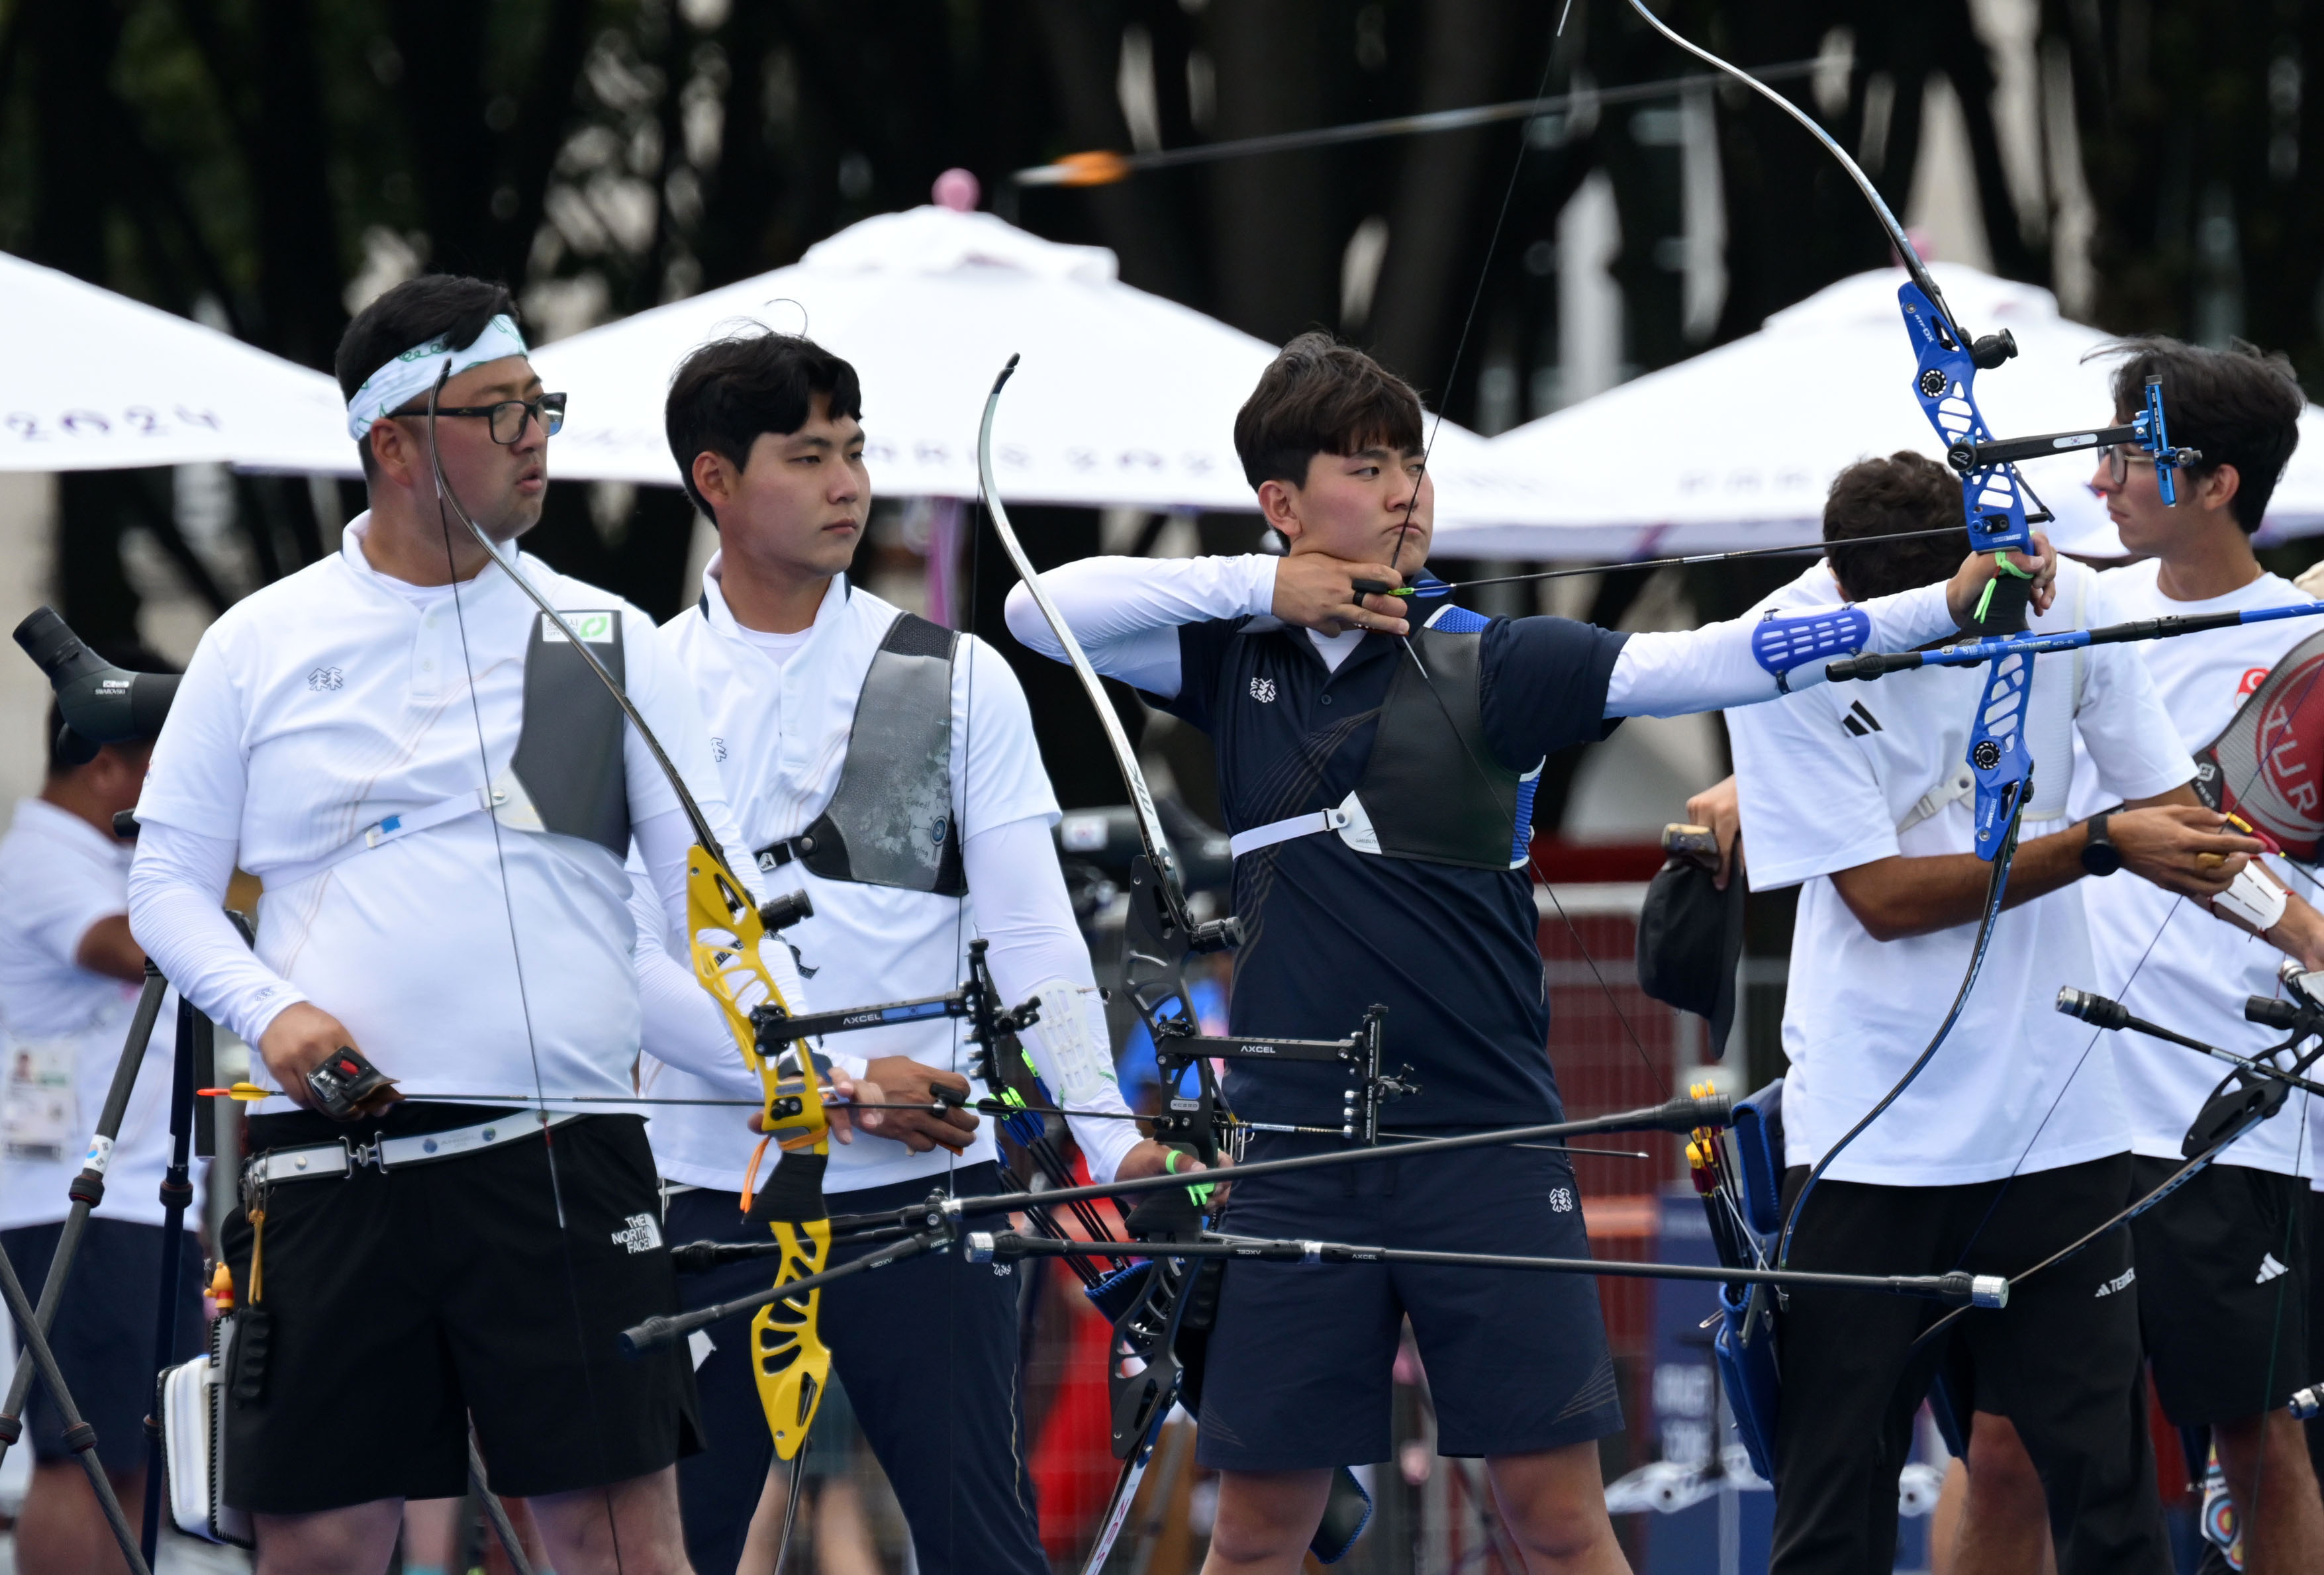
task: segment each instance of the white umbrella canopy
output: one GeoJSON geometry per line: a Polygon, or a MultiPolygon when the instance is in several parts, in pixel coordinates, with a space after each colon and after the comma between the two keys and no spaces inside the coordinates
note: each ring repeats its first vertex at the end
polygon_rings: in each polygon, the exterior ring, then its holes
{"type": "MultiPolygon", "coordinates": [[[[663,401],[676,364],[698,344],[751,322],[807,335],[853,364],[861,376],[872,486],[882,495],[972,498],[978,493],[974,441],[991,381],[1012,353],[1023,358],[995,419],[995,465],[1006,502],[1159,509],[1250,510],[1256,506],[1232,448],[1232,421],[1276,348],[1192,309],[1120,282],[1111,250],[1047,242],[988,214],[929,206],[867,219],[811,247],[798,263],[588,330],[539,349],[534,364],[549,386],[571,395],[567,422],[550,450],[555,476],[676,485],[679,476],[664,435],[663,401]]],[[[1434,449],[1441,511],[1502,515],[1532,501],[1533,488],[1502,474],[1480,437],[1445,422],[1434,449]]]]}
{"type": "MultiPolygon", "coordinates": [[[[1768,318],[1762,330],[1501,435],[1489,445],[1510,468],[1564,480],[1549,529],[1498,526],[1440,531],[1439,552],[1536,558],[1721,550],[1817,539],[1827,486],[1840,470],[1861,458],[1910,448],[1941,458],[1943,452],[1908,385],[1914,364],[1895,298],[1903,270],[1890,268],[1846,278],[1768,318]]],[[[1998,438],[2074,429],[2110,419],[2109,360],[2083,360],[2113,336],[2061,317],[2051,292],[1952,263],[1931,267],[1951,308],[1972,335],[2010,330],[2020,354],[1977,380],[1978,403],[1998,438]]],[[[2045,529],[2062,548],[2093,556],[2120,555],[2121,542],[2087,483],[2094,462],[2087,451],[2024,465],[2023,476],[2059,518],[2045,529]]],[[[2324,411],[2310,405],[2301,423],[2304,441],[2272,501],[2261,541],[2324,531],[2324,411]]]]}
{"type": "Polygon", "coordinates": [[[354,445],[345,433],[345,402],[332,377],[281,358],[207,327],[14,256],[0,258],[0,470],[37,472],[115,468],[224,461],[245,469],[351,474],[358,467],[354,445]]]}

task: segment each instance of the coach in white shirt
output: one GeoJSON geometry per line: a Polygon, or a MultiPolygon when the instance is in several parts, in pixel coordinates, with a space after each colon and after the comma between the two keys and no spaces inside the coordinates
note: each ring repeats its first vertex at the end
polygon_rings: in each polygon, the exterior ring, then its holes
{"type": "MultiPolygon", "coordinates": [[[[1799,1212],[1789,1266],[1868,1273],[2017,1272],[2113,1213],[2129,1196],[2128,1133],[2108,1046],[2052,1009],[2057,990],[2093,977],[2080,898],[2061,889],[2080,876],[2085,829],[2064,820],[2076,738],[2116,802],[2113,840],[2130,870],[2200,896],[2219,891],[2258,843],[2222,834],[2188,788],[2193,768],[2135,657],[2107,647],[2038,659],[2026,732],[2035,767],[2008,894],[1974,990],[1927,1069],[1837,1158],[1799,1212]],[[2228,856],[2217,870],[2197,863],[2204,852],[2228,856]]],[[[1815,1164],[1905,1075],[1960,991],[1990,869],[1976,858],[1963,755],[1986,670],[1932,667],[1867,685],[1827,685],[1775,705],[1728,713],[1753,889],[1802,885],[1784,1025],[1787,1207],[1815,1164]]],[[[2144,1426],[2129,1233],[2116,1231],[2015,1295],[2005,1312],[1969,1314],[1947,1341],[1914,1346],[1933,1312],[1924,1303],[1794,1289],[1778,1324],[1782,1376],[1773,1569],[1786,1571],[1882,1569],[1893,1558],[1896,1483],[1914,1408],[1941,1368],[1960,1411],[2011,1419],[2042,1471],[2061,1571],[2169,1568],[2144,1426]]],[[[1853,466],[1836,480],[1825,513],[1826,541],[1957,522],[1959,482],[1933,461],[1902,454],[1853,466]]],[[[1858,599],[1929,577],[1919,542],[1840,547],[1782,595],[1858,599]]],[[[2055,603],[2034,628],[2071,628],[2086,614],[2089,572],[2062,565],[2055,603]]]]}
{"type": "MultiPolygon", "coordinates": [[[[2324,1507],[2289,1396],[2317,1378],[2307,1341],[2309,1260],[2306,1132],[2318,1108],[2296,1091],[2280,1111],[2134,1222],[2142,1325],[2160,1403],[2174,1425],[2210,1429],[2253,1569],[2324,1569],[2324,1507]]],[[[2092,621],[2106,623],[2308,603],[2310,596],[2259,566],[2250,540],[2296,442],[2305,401],[2287,363],[2247,350],[2216,351],[2160,339],[2132,343],[2115,372],[2113,391],[2123,419],[2143,405],[2146,378],[2160,375],[2173,441],[2200,449],[2201,463],[2177,473],[2175,506],[2163,503],[2153,465],[2131,445],[2103,455],[2092,480],[2127,548],[2145,560],[2098,577],[2092,621]]],[[[2210,920],[2169,892],[2135,881],[2085,885],[2098,992],[2119,999],[2134,1013],[2204,1042],[2255,1056],[2282,1037],[2244,1019],[2246,998],[2277,994],[2278,948],[2210,920]]],[[[2257,719],[2239,714],[2270,670],[2319,628],[2305,617],[2246,624],[2124,647],[2140,655],[2186,749],[2205,752],[2235,721],[2255,733],[2257,719]]],[[[2183,1164],[2182,1141],[2227,1069],[2217,1062],[2137,1034],[2117,1041],[2139,1192],[2152,1191],[2183,1164]]],[[[2298,757],[2271,750],[2279,775],[2255,782],[2250,744],[2204,760],[2232,799],[2301,785],[2280,773],[2298,757]]],[[[2114,802],[2077,774],[2076,813],[2100,814],[2114,802]]],[[[2310,875],[2292,889],[2318,890],[2310,875]]]]}
{"type": "MultiPolygon", "coordinates": [[[[965,978],[968,942],[982,935],[1002,1005],[1039,998],[1039,1022],[1022,1036],[1049,1092],[1067,1109],[1129,1114],[1116,1083],[1102,1008],[1050,837],[1058,813],[1016,676],[987,644],[907,613],[846,578],[871,504],[856,373],[806,338],[760,332],[715,341],[693,352],[675,373],[666,417],[675,458],[721,540],[695,606],[660,631],[662,647],[696,686],[740,831],[772,889],[808,892],[814,916],[786,932],[822,1010],[943,994],[965,978]]],[[[922,1571],[1046,1571],[1022,1457],[1016,1279],[937,1255],[827,1288],[822,1328],[855,1412],[903,1505],[922,1571]]],[[[702,1575],[733,1570],[770,1461],[742,1340],[715,1347],[696,1372],[714,1448],[679,1470],[690,1554],[702,1575]]],[[[917,1203],[933,1186],[963,1194],[1001,1190],[993,1142],[973,1116],[865,1111],[861,1129],[885,1135],[835,1147],[825,1185],[836,1211],[869,1214],[917,1203]]],[[[675,1105],[658,1111],[650,1131],[657,1163],[676,1188],[667,1219],[673,1239],[764,1239],[737,1207],[752,1142],[715,1107],[675,1105]]],[[[934,1086],[984,1095],[961,1020],[938,1018],[829,1037],[822,1046],[868,1102],[926,1101],[934,1086]]],[[[676,970],[656,965],[649,974],[644,1092],[671,1098],[754,1097],[699,994],[655,984],[676,970]]],[[[1070,1121],[1094,1178],[1156,1173],[1169,1157],[1129,1119],[1092,1115],[1070,1121]]],[[[763,1264],[688,1281],[691,1303],[719,1302],[765,1282],[763,1264]]]]}
{"type": "Polygon", "coordinates": [[[262,1566],[272,1571],[378,1567],[394,1543],[402,1499],[462,1493],[472,1420],[496,1491],[529,1497],[560,1571],[682,1570],[673,1463],[696,1435],[691,1379],[678,1353],[632,1362],[617,1354],[616,1331],[677,1303],[641,1119],[569,1101],[631,1094],[641,1030],[625,856],[633,836],[665,913],[680,922],[689,828],[670,782],[605,691],[504,571],[527,576],[616,674],[713,822],[725,824],[698,707],[641,612],[515,551],[514,539],[537,521],[562,396],[541,393],[502,287],[436,275],[392,289],[350,324],[337,359],[373,499],[337,554],[244,599],[204,634],[153,753],[130,895],[136,932],[181,990],[257,1047],[272,1084],[307,1106],[306,1073],[342,1045],[365,1053],[413,1101],[344,1126],[309,1110],[253,1117],[244,1198],[223,1243],[245,1303],[228,1398],[226,1497],[256,1513],[262,1566]],[[265,884],[254,954],[238,943],[216,904],[236,859],[265,884]],[[438,498],[426,414],[435,390],[444,474],[502,557],[494,565],[438,498]]]}
{"type": "MultiPolygon", "coordinates": [[[[39,797],[19,800],[0,850],[0,1022],[7,1079],[5,1113],[0,1113],[0,1240],[29,1291],[39,1296],[71,1204],[68,1194],[118,1065],[145,970],[144,954],[130,934],[125,889],[132,846],[113,834],[113,815],[134,805],[151,743],[115,743],[78,762],[60,752],[60,717],[51,708],[48,774],[39,797]]],[[[166,1215],[159,1193],[171,1150],[168,1119],[175,996],[169,996],[143,1055],[106,1172],[104,1194],[86,1226],[50,1331],[60,1367],[124,1505],[142,1499],[147,1451],[141,1421],[152,1407],[154,1322],[166,1215]]],[[[100,1569],[118,1559],[112,1536],[62,1438],[62,1418],[43,1387],[36,1387],[27,1421],[36,1464],[14,1535],[15,1567],[29,1575],[100,1569]]],[[[180,1258],[178,1350],[190,1356],[199,1337],[198,1244],[188,1239],[180,1258]]],[[[124,650],[106,655],[130,670],[170,670],[152,653],[124,650]]]]}

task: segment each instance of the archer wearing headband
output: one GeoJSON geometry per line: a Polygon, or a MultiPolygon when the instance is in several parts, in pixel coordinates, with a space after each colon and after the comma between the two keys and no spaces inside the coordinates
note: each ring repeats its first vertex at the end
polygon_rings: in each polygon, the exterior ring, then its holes
{"type": "MultiPolygon", "coordinates": [[[[619,1329],[678,1306],[642,1118],[591,1102],[628,1097],[641,1033],[627,859],[633,843],[665,913],[681,924],[690,824],[669,778],[575,646],[466,529],[462,510],[616,677],[719,830],[728,819],[697,705],[641,612],[516,549],[540,515],[563,397],[541,391],[503,286],[440,275],[400,284],[355,316],[337,356],[372,500],[335,554],[246,597],[205,632],[154,750],[130,884],[134,930],[180,990],[255,1048],[260,1075],[290,1101],[255,1106],[241,1198],[222,1240],[240,1302],[226,1375],[224,1498],[254,1515],[262,1569],[282,1572],[384,1567],[405,1501],[466,1492],[471,1423],[494,1492],[528,1497],[557,1569],[567,1575],[683,1570],[673,1461],[698,1443],[695,1394],[684,1349],[632,1362],[616,1354],[619,1329]],[[398,1083],[346,1123],[314,1109],[307,1073],[350,1045],[398,1083]],[[237,862],[263,882],[254,949],[243,946],[218,906],[237,862]]],[[[769,948],[788,999],[799,999],[780,948],[769,948]]],[[[751,866],[724,834],[733,869],[751,866]]]]}
{"type": "MultiPolygon", "coordinates": [[[[1266,524],[1289,543],[1286,556],[1084,559],[1041,576],[1095,667],[1211,736],[1235,856],[1235,906],[1247,938],[1236,960],[1231,1028],[1239,1036],[1324,1036],[1383,1002],[1388,1066],[1408,1063],[1420,1092],[1396,1104],[1397,1127],[1438,1134],[1562,1119],[1528,855],[1535,783],[1550,751],[1604,737],[1619,720],[1751,704],[1816,684],[1842,650],[1904,649],[1955,632],[1995,570],[1973,557],[1952,579],[1846,610],[1632,636],[1560,618],[1489,619],[1457,606],[1424,572],[1434,523],[1423,409],[1412,390],[1362,353],[1313,333],[1293,341],[1267,370],[1236,420],[1236,446],[1266,524]],[[1411,600],[1359,591],[1361,580],[1416,588],[1411,600]]],[[[1289,1575],[1320,1521],[1335,1468],[1388,1459],[1392,1369],[1408,1314],[1436,1406],[1442,1453],[1485,1456],[1504,1519],[1536,1571],[1619,1569],[1595,1441],[1623,1425],[1594,1280],[1463,1268],[1333,1268],[1238,1261],[1226,1272],[1201,1398],[1200,1460],[1222,1473],[1208,1570],[1289,1575]]],[[[1237,1233],[1444,1249],[1586,1257],[1590,1247],[1569,1158],[1552,1150],[1508,1148],[1236,1186],[1237,1233]]],[[[1239,1117],[1293,1126],[1336,1117],[1343,1078],[1331,1065],[1235,1062],[1225,1088],[1239,1117]]],[[[1021,585],[1008,601],[1011,632],[1054,658],[1059,643],[1021,585]]],[[[1337,1140],[1261,1134],[1248,1158],[1311,1152],[1337,1140]]],[[[2033,568],[2041,606],[2054,562],[2046,554],[2033,568]]]]}

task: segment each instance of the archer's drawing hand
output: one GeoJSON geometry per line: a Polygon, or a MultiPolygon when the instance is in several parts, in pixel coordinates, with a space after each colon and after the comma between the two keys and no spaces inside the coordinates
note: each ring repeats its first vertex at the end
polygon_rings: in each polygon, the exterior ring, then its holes
{"type": "MultiPolygon", "coordinates": [[[[317,1109],[306,1075],[340,1048],[357,1048],[350,1033],[335,1017],[309,1002],[299,1002],[280,1012],[262,1033],[258,1051],[275,1085],[296,1104],[309,1110],[317,1109]]],[[[378,1108],[395,1101],[386,1099],[378,1108]]]]}
{"type": "Polygon", "coordinates": [[[1685,811],[1690,824],[1711,828],[1716,839],[1720,858],[1714,876],[1714,889],[1725,890],[1735,870],[1735,854],[1739,828],[1739,796],[1736,778],[1731,773],[1728,778],[1688,799],[1685,811]]]}
{"type": "Polygon", "coordinates": [[[868,1135],[881,1135],[887,1111],[873,1109],[858,1110],[852,1108],[856,1101],[877,1106],[888,1098],[875,1082],[852,1078],[844,1069],[834,1064],[826,1073],[832,1097],[826,1107],[826,1117],[832,1135],[844,1144],[852,1144],[857,1128],[868,1135]]]}
{"type": "MultiPolygon", "coordinates": [[[[920,1155],[940,1146],[954,1154],[962,1153],[976,1135],[980,1123],[977,1116],[964,1109],[951,1108],[940,1116],[924,1110],[882,1110],[880,1136],[903,1143],[910,1152],[920,1155]]],[[[864,1082],[883,1091],[885,1100],[899,1103],[936,1104],[939,1086],[964,1098],[970,1091],[969,1081],[961,1074],[924,1065],[903,1055],[872,1058],[867,1064],[864,1082]]]]}
{"type": "Polygon", "coordinates": [[[2167,890],[2204,901],[2226,889],[2251,858],[2266,851],[2264,843],[2228,829],[2219,812],[2198,806],[2163,805],[2116,812],[2107,820],[2107,834],[2123,858],[2124,867],[2167,890]]]}
{"type": "Polygon", "coordinates": [[[1404,576],[1386,564],[1342,560],[1318,551],[1289,554],[1277,565],[1272,612],[1285,622],[1333,636],[1356,626],[1398,636],[1410,633],[1404,600],[1381,594],[1359,596],[1352,583],[1360,578],[1399,587],[1404,576]]]}
{"type": "MultiPolygon", "coordinates": [[[[1948,584],[1947,605],[1958,626],[1969,628],[1987,584],[2002,573],[1990,552],[1971,553],[1948,584]]],[[[2054,602],[2058,555],[2044,535],[2034,534],[2035,552],[2032,555],[2013,551],[2006,555],[2011,566],[2032,578],[2031,606],[2033,613],[2045,612],[2054,602]]]]}

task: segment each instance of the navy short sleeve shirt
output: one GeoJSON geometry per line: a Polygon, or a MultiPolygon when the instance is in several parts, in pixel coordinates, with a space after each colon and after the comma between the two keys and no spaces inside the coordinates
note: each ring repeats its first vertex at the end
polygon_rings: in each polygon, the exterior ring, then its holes
{"type": "MultiPolygon", "coordinates": [[[[1333,1039],[1352,1032],[1368,1005],[1386,1005],[1386,1067],[1410,1064],[1421,1091],[1392,1106],[1393,1126],[1499,1125],[1563,1119],[1547,1053],[1548,1007],[1530,875],[1360,853],[1330,833],[1282,842],[1236,861],[1233,897],[1247,937],[1236,954],[1231,1018],[1236,1034],[1333,1039]]],[[[1157,705],[1213,736],[1228,830],[1238,832],[1339,804],[1360,782],[1397,664],[1412,660],[1401,640],[1370,633],[1333,673],[1303,630],[1249,617],[1182,626],[1179,695],[1157,705]]],[[[1481,707],[1487,742],[1506,767],[1527,772],[1547,753],[1611,732],[1603,715],[1609,676],[1626,636],[1567,619],[1493,620],[1481,635],[1481,707]]],[[[1240,1116],[1263,1121],[1338,1126],[1345,1075],[1331,1064],[1231,1063],[1226,1091],[1240,1116]]],[[[1443,763],[1447,777],[1482,769],[1464,756],[1443,763]]]]}

